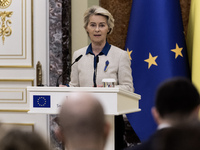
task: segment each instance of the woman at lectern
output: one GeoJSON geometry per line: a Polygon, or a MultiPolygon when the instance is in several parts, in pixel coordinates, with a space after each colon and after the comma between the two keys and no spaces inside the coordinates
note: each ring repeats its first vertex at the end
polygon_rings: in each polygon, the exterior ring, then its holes
{"type": "Polygon", "coordinates": [[[75,87],[103,87],[102,79],[107,78],[114,78],[116,81],[116,86],[123,89],[133,92],[132,71],[130,65],[131,63],[127,52],[115,46],[111,45],[107,42],[107,36],[112,33],[114,25],[114,19],[110,12],[103,8],[99,6],[93,6],[86,10],[84,17],[84,27],[91,41],[90,45],[82,48],[74,52],[72,62],[76,62],[72,66],[71,76],[71,80],[68,86],[75,87]],[[77,58],[79,59],[77,62],[77,58]]]}
{"type": "MultiPolygon", "coordinates": [[[[110,12],[103,8],[98,6],[93,6],[86,10],[84,17],[84,27],[91,41],[90,45],[82,48],[74,52],[73,56],[73,60],[74,64],[72,66],[71,76],[71,80],[69,84],[70,87],[103,87],[102,79],[107,78],[111,78],[115,79],[117,87],[133,92],[132,71],[130,65],[131,63],[127,52],[115,46],[111,45],[107,42],[107,36],[112,33],[114,25],[114,19],[110,12]]],[[[115,117],[115,150],[120,150],[126,147],[123,142],[123,134],[125,130],[125,127],[122,115],[115,117]]]]}

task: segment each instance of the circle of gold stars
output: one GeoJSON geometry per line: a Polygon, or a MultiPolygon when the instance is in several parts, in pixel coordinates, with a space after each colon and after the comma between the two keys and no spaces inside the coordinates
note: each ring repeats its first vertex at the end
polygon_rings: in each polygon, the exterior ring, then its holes
{"type": "Polygon", "coordinates": [[[46,99],[43,97],[39,97],[37,101],[37,102],[39,106],[45,106],[46,104],[46,99]],[[44,103],[42,105],[40,102],[41,99],[45,100],[44,101],[44,103]]]}
{"type": "Polygon", "coordinates": [[[5,8],[9,7],[12,1],[13,0],[0,0],[0,7],[1,9],[5,9],[5,8]]]}

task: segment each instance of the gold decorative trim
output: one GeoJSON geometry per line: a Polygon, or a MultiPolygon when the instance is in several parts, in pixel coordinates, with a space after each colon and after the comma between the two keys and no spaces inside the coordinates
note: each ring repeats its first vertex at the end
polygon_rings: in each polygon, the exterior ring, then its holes
{"type": "Polygon", "coordinates": [[[7,8],[11,5],[12,1],[13,0],[0,0],[0,8],[3,9],[7,8]]]}
{"type": "Polygon", "coordinates": [[[10,18],[12,16],[13,12],[11,11],[0,11],[1,24],[0,31],[0,38],[2,35],[2,41],[4,46],[5,38],[6,37],[7,37],[11,36],[12,32],[12,30],[11,26],[8,25],[12,24],[12,21],[9,19],[6,20],[6,18],[10,18]]]}
{"type": "Polygon", "coordinates": [[[0,82],[4,82],[2,81],[9,82],[21,82],[19,81],[23,82],[21,81],[30,82],[31,82],[32,86],[34,86],[34,79],[0,79],[0,82]]]}
{"type": "Polygon", "coordinates": [[[1,125],[10,125],[21,126],[25,126],[29,127],[27,126],[31,127],[33,133],[34,131],[34,125],[36,124],[32,123],[12,123],[2,122],[1,125]]]}
{"type": "Polygon", "coordinates": [[[15,125],[28,126],[34,126],[34,123],[9,123],[3,122],[0,124],[8,124],[15,125]]]}
{"type": "MultiPolygon", "coordinates": [[[[20,66],[16,66],[13,65],[9,66],[0,66],[0,68],[33,68],[33,65],[29,65],[25,66],[27,65],[20,66]]],[[[1,59],[1,58],[0,57],[0,59],[1,59]]]]}
{"type": "MultiPolygon", "coordinates": [[[[25,0],[25,43],[24,44],[25,44],[25,52],[26,52],[24,55],[25,55],[25,60],[27,56],[27,52],[28,50],[27,50],[27,3],[26,3],[26,0],[25,0]]],[[[24,27],[22,29],[22,32],[23,32],[23,29],[24,27]]],[[[23,23],[22,26],[23,26],[23,23]]],[[[24,20],[22,19],[24,21],[24,20]]],[[[23,51],[24,52],[24,51],[23,51]]],[[[23,53],[22,54],[23,54],[23,53]]]]}
{"type": "Polygon", "coordinates": [[[12,110],[4,109],[6,110],[0,109],[0,112],[28,112],[30,110],[12,110]]]}
{"type": "Polygon", "coordinates": [[[34,37],[33,39],[34,35],[33,22],[34,22],[33,17],[33,12],[34,14],[33,7],[34,7],[33,4],[33,0],[31,0],[31,56],[32,54],[31,60],[32,58],[31,63],[32,63],[31,67],[33,67],[34,61],[34,52],[33,54],[34,50],[34,44],[33,46],[34,42],[34,37]]]}

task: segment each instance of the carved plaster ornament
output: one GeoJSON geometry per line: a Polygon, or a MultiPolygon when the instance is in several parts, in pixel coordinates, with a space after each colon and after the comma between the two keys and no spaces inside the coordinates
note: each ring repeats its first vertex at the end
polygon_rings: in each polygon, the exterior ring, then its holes
{"type": "Polygon", "coordinates": [[[8,7],[9,7],[12,2],[12,0],[0,0],[0,9],[4,9],[8,7]]]}
{"type": "Polygon", "coordinates": [[[11,20],[6,20],[6,17],[11,17],[13,13],[12,11],[10,12],[3,11],[5,12],[0,11],[0,37],[2,36],[3,45],[4,45],[5,37],[7,37],[11,35],[12,34],[12,30],[10,26],[8,26],[12,23],[11,20]]]}
{"type": "MultiPolygon", "coordinates": [[[[7,36],[7,37],[11,35],[12,34],[12,30],[10,26],[8,26],[12,23],[11,20],[6,20],[6,17],[10,17],[9,18],[12,16],[13,12],[11,11],[12,12],[4,11],[0,11],[0,38],[2,35],[2,41],[4,46],[5,37],[7,36]]],[[[11,5],[12,1],[13,0],[0,0],[0,9],[4,9],[9,7],[11,5]]]]}

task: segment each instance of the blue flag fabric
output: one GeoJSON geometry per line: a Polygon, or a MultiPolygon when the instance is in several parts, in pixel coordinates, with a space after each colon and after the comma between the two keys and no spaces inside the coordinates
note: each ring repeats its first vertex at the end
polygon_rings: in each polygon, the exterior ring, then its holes
{"type": "Polygon", "coordinates": [[[135,89],[135,93],[141,94],[141,99],[139,102],[139,107],[141,108],[141,112],[134,113],[126,115],[133,128],[140,139],[142,141],[146,140],[153,132],[155,132],[157,126],[153,119],[151,113],[151,109],[154,104],[155,93],[158,85],[166,79],[177,76],[182,76],[189,77],[189,70],[186,49],[183,26],[182,21],[181,10],[179,0],[133,0],[126,43],[126,49],[129,54],[132,63],[131,63],[134,87],[135,89]]]}
{"type": "Polygon", "coordinates": [[[50,96],[46,95],[34,95],[33,98],[33,107],[35,108],[39,107],[39,108],[43,107],[44,108],[50,108],[51,104],[50,106],[50,96]]]}

